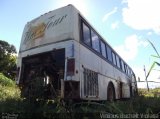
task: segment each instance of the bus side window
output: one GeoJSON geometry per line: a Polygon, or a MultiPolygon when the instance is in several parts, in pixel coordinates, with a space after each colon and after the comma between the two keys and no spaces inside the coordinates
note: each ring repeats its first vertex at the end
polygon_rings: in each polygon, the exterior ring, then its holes
{"type": "Polygon", "coordinates": [[[116,53],[112,52],[113,61],[114,65],[116,65],[116,61],[115,54],[116,53]]]}
{"type": "Polygon", "coordinates": [[[128,76],[129,74],[129,67],[127,65],[127,72],[126,70],[128,76]]]}
{"type": "Polygon", "coordinates": [[[106,59],[106,49],[105,44],[102,40],[101,42],[101,49],[102,57],[103,55],[106,59]]]}
{"type": "Polygon", "coordinates": [[[121,58],[121,63],[122,69],[125,73],[124,64],[124,63],[122,59],[121,58]]]}
{"type": "Polygon", "coordinates": [[[120,68],[120,63],[119,56],[117,54],[116,57],[117,67],[120,68]]]}
{"type": "Polygon", "coordinates": [[[107,45],[106,44],[107,50],[108,59],[111,63],[112,61],[112,53],[111,48],[107,45]]]}
{"type": "Polygon", "coordinates": [[[129,67],[129,77],[131,77],[131,69],[129,67]]]}
{"type": "Polygon", "coordinates": [[[92,48],[98,52],[100,53],[100,40],[97,34],[92,30],[91,31],[92,44],[92,48]]]}
{"type": "Polygon", "coordinates": [[[89,27],[84,23],[82,23],[82,33],[83,39],[82,39],[85,44],[89,46],[91,46],[91,42],[90,31],[89,27]]]}
{"type": "Polygon", "coordinates": [[[124,68],[126,74],[127,71],[127,66],[124,62],[124,68]]]}

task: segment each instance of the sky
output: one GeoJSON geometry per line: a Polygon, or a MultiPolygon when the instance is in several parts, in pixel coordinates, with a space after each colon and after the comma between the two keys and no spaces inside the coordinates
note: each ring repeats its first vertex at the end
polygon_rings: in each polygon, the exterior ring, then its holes
{"type": "MultiPolygon", "coordinates": [[[[89,22],[104,39],[113,47],[124,60],[128,63],[135,73],[137,78],[139,77],[141,81],[145,81],[144,65],[147,73],[148,71],[154,61],[156,61],[160,63],[160,59],[150,55],[156,55],[156,53],[152,47],[147,40],[150,40],[155,46],[158,52],[160,53],[160,13],[159,15],[160,7],[160,0],[0,0],[0,39],[8,42],[16,47],[17,51],[19,50],[20,43],[24,27],[26,23],[43,14],[53,10],[69,4],[73,4],[89,22]]],[[[160,82],[160,67],[155,66],[153,70],[148,78],[149,81],[153,81],[160,82]]],[[[156,87],[160,87],[160,83],[149,83],[149,87],[152,88],[156,87]]],[[[139,82],[138,85],[139,88],[146,88],[146,83],[139,82]]]]}

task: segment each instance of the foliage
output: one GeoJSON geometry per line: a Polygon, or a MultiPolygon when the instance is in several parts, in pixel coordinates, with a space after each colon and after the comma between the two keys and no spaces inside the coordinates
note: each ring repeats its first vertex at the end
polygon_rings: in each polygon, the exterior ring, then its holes
{"type": "Polygon", "coordinates": [[[149,97],[160,98],[160,88],[156,88],[154,89],[150,89],[149,93],[146,89],[139,89],[139,95],[142,96],[149,97]]]}
{"type": "Polygon", "coordinates": [[[5,76],[1,73],[0,74],[0,98],[1,102],[3,100],[9,99],[13,99],[16,98],[16,99],[20,98],[20,91],[18,87],[16,86],[15,82],[5,76]]]}
{"type": "MultiPolygon", "coordinates": [[[[157,64],[159,66],[160,66],[160,62],[159,64],[157,61],[154,61],[151,66],[147,74],[146,79],[146,81],[148,77],[155,66],[157,64]]],[[[156,53],[156,55],[152,55],[153,57],[158,58],[160,59],[160,56],[156,48],[153,43],[149,40],[147,41],[149,42],[156,53]]]]}
{"type": "Polygon", "coordinates": [[[111,102],[103,101],[99,102],[87,101],[74,102],[67,100],[69,101],[64,101],[59,98],[57,98],[53,100],[30,100],[24,99],[20,97],[20,91],[19,89],[12,80],[6,77],[2,74],[0,74],[0,113],[6,113],[13,114],[13,113],[18,115],[18,118],[54,118],[71,119],[69,118],[75,119],[73,118],[80,119],[90,119],[90,118],[94,119],[101,118],[102,114],[114,114],[118,115],[125,114],[155,114],[159,113],[160,107],[160,88],[152,89],[151,89],[149,93],[146,89],[139,89],[139,96],[126,100],[118,100],[115,102],[111,102]]]}
{"type": "Polygon", "coordinates": [[[69,101],[64,101],[59,98],[57,98],[53,100],[42,100],[44,99],[38,100],[30,100],[24,99],[20,97],[20,91],[13,81],[2,74],[0,74],[0,113],[6,113],[13,114],[13,113],[18,115],[18,118],[54,118],[71,119],[69,118],[75,119],[73,118],[80,119],[90,119],[90,118],[94,119],[101,118],[102,113],[107,114],[114,114],[118,115],[125,114],[155,114],[159,113],[160,107],[160,88],[152,89],[151,89],[149,93],[146,89],[139,89],[139,96],[126,100],[118,100],[115,102],[111,102],[103,101],[99,102],[87,101],[74,102],[67,100],[69,101]]]}
{"type": "Polygon", "coordinates": [[[16,56],[14,54],[16,53],[16,49],[15,46],[9,44],[8,42],[0,40],[0,72],[1,72],[8,77],[13,79],[15,76],[16,75],[12,72],[15,70],[16,66],[16,56]]]}
{"type": "Polygon", "coordinates": [[[5,76],[1,73],[0,74],[0,85],[3,86],[10,86],[10,87],[15,85],[13,81],[5,76]]]}
{"type": "MultiPolygon", "coordinates": [[[[160,97],[153,95],[148,95],[148,91],[144,89],[140,89],[139,92],[140,95],[136,97],[126,100],[119,100],[115,102],[108,102],[106,101],[102,102],[82,101],[81,102],[63,101],[58,98],[54,100],[39,100],[31,101],[17,97],[12,98],[8,98],[5,100],[1,100],[0,103],[0,112],[6,112],[18,114],[18,118],[54,118],[71,119],[69,118],[75,119],[73,118],[80,119],[88,119],[92,118],[95,119],[100,118],[100,115],[104,113],[105,114],[115,114],[119,115],[124,114],[155,114],[159,113],[160,107],[160,97]]],[[[160,88],[158,89],[159,88],[151,90],[152,93],[160,92],[160,88]]]]}

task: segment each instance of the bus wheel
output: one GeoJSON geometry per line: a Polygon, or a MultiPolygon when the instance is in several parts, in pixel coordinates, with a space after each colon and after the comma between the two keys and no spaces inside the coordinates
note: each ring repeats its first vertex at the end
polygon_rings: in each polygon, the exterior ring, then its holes
{"type": "Polygon", "coordinates": [[[115,92],[113,83],[110,82],[108,86],[107,93],[107,100],[110,101],[114,101],[115,99],[115,92]]]}

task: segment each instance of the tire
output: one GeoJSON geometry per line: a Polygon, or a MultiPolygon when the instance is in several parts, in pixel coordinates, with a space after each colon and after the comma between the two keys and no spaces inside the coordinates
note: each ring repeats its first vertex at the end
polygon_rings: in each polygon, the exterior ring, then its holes
{"type": "Polygon", "coordinates": [[[110,82],[107,89],[107,100],[110,101],[114,101],[115,99],[115,91],[113,83],[110,82]]]}

